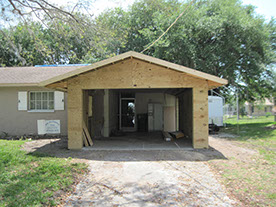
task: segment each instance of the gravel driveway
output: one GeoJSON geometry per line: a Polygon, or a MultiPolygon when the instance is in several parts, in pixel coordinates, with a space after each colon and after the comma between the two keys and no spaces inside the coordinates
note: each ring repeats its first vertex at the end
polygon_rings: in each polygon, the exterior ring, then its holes
{"type": "MultiPolygon", "coordinates": [[[[207,161],[215,159],[228,159],[220,152],[224,150],[216,150],[214,147],[207,150],[194,150],[190,151],[180,150],[169,150],[163,151],[159,150],[147,151],[90,151],[92,150],[71,151],[66,149],[67,140],[49,139],[47,140],[38,140],[30,142],[26,142],[22,149],[30,152],[35,151],[50,154],[59,157],[72,157],[75,161],[88,163],[89,167],[89,172],[86,176],[76,187],[75,191],[65,199],[64,206],[102,206],[106,207],[113,206],[177,206],[238,206],[241,205],[229,197],[223,185],[221,185],[216,176],[209,167],[207,161]]],[[[224,147],[225,142],[217,140],[215,143],[221,143],[224,147]]]]}
{"type": "MultiPolygon", "coordinates": [[[[227,196],[224,188],[217,180],[206,163],[202,162],[178,161],[89,161],[90,171],[85,180],[77,185],[75,192],[67,200],[65,206],[156,206],[236,206],[234,201],[227,196]]],[[[116,156],[119,152],[113,153],[106,153],[106,156],[116,156]]],[[[132,153],[121,152],[126,156],[132,157],[132,153]]]]}

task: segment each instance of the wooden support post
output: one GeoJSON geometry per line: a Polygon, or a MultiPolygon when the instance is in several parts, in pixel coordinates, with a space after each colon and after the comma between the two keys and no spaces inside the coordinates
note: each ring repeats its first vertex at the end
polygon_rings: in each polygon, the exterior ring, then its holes
{"type": "Polygon", "coordinates": [[[83,132],[83,92],[80,88],[76,87],[69,87],[68,90],[68,102],[67,100],[68,108],[67,106],[68,114],[68,148],[71,149],[81,149],[83,146],[83,138],[82,140],[83,132]]]}
{"type": "Polygon", "coordinates": [[[208,148],[208,88],[193,88],[193,139],[193,147],[196,148],[208,148]]]}
{"type": "Polygon", "coordinates": [[[110,119],[109,114],[109,91],[110,90],[106,89],[104,91],[104,121],[103,136],[105,137],[109,137],[109,117],[110,119]]]}

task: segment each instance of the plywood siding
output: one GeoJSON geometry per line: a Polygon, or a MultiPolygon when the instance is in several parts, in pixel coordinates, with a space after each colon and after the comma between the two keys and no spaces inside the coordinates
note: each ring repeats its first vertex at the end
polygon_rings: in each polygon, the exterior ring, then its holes
{"type": "Polygon", "coordinates": [[[193,147],[196,148],[208,148],[208,90],[207,86],[204,88],[193,88],[193,116],[193,147]]]}
{"type": "Polygon", "coordinates": [[[128,59],[123,61],[113,64],[106,66],[103,68],[85,73],[78,76],[69,80],[68,85],[79,87],[83,89],[106,89],[135,88],[165,88],[198,87],[202,87],[206,85],[207,81],[202,79],[196,78],[181,72],[176,71],[152,64],[136,59],[128,59]]]}
{"type": "Polygon", "coordinates": [[[76,87],[70,87],[69,85],[68,92],[68,142],[68,148],[71,149],[81,149],[83,146],[82,134],[83,128],[82,123],[83,125],[83,92],[80,88],[76,87]]]}

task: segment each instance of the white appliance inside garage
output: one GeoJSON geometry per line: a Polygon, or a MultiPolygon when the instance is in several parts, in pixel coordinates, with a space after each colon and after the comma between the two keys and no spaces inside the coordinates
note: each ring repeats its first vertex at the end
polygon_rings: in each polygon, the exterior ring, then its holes
{"type": "Polygon", "coordinates": [[[158,103],[149,103],[148,106],[148,130],[151,131],[158,131],[163,130],[163,108],[162,104],[158,103]]]}

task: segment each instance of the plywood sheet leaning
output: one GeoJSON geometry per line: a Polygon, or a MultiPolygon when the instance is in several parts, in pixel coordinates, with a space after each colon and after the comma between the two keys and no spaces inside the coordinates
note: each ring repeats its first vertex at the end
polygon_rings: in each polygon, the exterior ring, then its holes
{"type": "Polygon", "coordinates": [[[83,133],[83,138],[84,146],[87,147],[89,146],[86,136],[84,130],[83,133]]]}
{"type": "Polygon", "coordinates": [[[86,138],[89,144],[89,146],[92,146],[93,144],[93,142],[87,128],[85,122],[83,122],[83,131],[86,138]]]}

